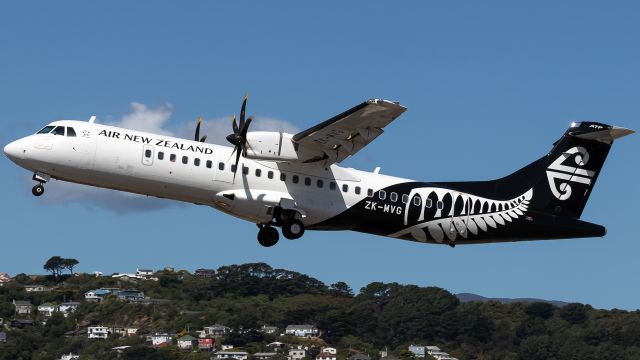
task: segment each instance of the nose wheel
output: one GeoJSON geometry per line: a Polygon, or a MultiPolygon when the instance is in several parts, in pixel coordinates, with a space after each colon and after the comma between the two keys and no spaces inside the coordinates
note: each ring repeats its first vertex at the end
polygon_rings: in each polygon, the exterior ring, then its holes
{"type": "Polygon", "coordinates": [[[32,189],[32,194],[37,197],[42,195],[44,192],[44,187],[42,183],[35,185],[32,189]]]}
{"type": "Polygon", "coordinates": [[[270,247],[274,245],[278,242],[279,238],[279,234],[277,230],[273,227],[268,225],[258,225],[260,229],[257,236],[258,241],[262,246],[266,247],[270,247]]]}

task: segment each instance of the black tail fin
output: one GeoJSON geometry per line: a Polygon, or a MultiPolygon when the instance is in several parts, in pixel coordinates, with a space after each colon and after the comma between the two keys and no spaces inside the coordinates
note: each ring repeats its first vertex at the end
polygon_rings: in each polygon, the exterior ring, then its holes
{"type": "Polygon", "coordinates": [[[572,124],[560,139],[554,143],[552,150],[545,156],[510,175],[497,180],[480,182],[454,183],[447,183],[446,185],[466,191],[485,194],[495,199],[512,199],[533,188],[530,210],[576,218],[580,217],[605,161],[614,140],[633,133],[635,131],[593,122],[583,122],[572,124]]]}

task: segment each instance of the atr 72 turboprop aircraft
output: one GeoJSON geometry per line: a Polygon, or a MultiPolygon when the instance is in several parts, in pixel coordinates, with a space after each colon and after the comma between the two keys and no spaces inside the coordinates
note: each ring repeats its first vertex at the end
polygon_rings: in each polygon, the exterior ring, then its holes
{"type": "Polygon", "coordinates": [[[396,102],[377,99],[368,100],[330,119],[297,134],[278,132],[248,131],[252,118],[245,119],[246,96],[242,104],[238,125],[233,117],[233,133],[226,138],[234,147],[209,144],[199,137],[200,119],[196,128],[194,141],[97,124],[93,115],[89,121],[60,120],[50,123],[36,133],[6,145],[4,152],[13,162],[34,173],[33,180],[39,183],[31,190],[37,197],[44,193],[44,183],[53,179],[205,205],[259,225],[258,242],[265,247],[276,245],[279,237],[277,226],[288,240],[300,238],[306,229],[321,230],[350,230],[414,241],[447,245],[605,236],[605,227],[579,219],[614,140],[634,132],[628,129],[592,122],[573,123],[546,155],[512,174],[496,180],[486,181],[428,183],[379,174],[379,167],[371,173],[335,165],[356,153],[383,133],[383,129],[407,109],[396,102]]]}

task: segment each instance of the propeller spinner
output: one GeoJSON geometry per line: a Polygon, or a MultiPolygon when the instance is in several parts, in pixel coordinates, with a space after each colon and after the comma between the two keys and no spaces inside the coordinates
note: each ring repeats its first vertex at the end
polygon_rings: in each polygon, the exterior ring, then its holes
{"type": "Polygon", "coordinates": [[[237,121],[234,114],[232,121],[233,133],[226,137],[227,141],[234,145],[234,149],[232,155],[234,151],[236,154],[234,180],[235,182],[235,176],[238,171],[238,165],[241,154],[246,156],[246,151],[247,141],[246,137],[248,129],[253,119],[252,117],[248,117],[245,122],[245,112],[247,100],[247,96],[245,95],[241,108],[239,124],[235,122],[237,121]]]}

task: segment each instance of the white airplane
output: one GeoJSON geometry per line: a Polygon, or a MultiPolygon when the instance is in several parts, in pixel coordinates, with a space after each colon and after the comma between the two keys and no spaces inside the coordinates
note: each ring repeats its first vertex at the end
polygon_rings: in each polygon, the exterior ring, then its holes
{"type": "Polygon", "coordinates": [[[60,120],[50,123],[36,133],[7,144],[3,151],[13,162],[32,172],[37,185],[31,190],[35,196],[43,195],[45,183],[53,179],[211,206],[216,209],[259,225],[258,240],[262,246],[273,246],[279,239],[278,226],[287,239],[299,239],[306,230],[352,230],[420,242],[450,245],[527,240],[605,236],[606,228],[579,219],[614,139],[633,133],[628,129],[592,122],[573,123],[547,155],[504,178],[488,181],[429,183],[380,174],[341,167],[336,164],[356,153],[383,133],[383,129],[407,109],[397,102],[375,99],[366,101],[328,120],[295,135],[281,132],[248,131],[252,118],[245,119],[246,96],[237,122],[233,119],[233,133],[226,138],[234,147],[228,147],[206,143],[199,137],[200,119],[196,127],[195,141],[97,124],[93,115],[89,121],[60,120]]]}

